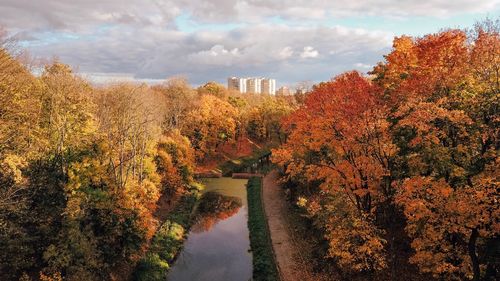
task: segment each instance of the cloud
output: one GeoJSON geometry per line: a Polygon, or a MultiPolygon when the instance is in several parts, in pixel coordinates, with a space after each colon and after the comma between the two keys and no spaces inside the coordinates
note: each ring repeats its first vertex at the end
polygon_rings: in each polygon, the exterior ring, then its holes
{"type": "Polygon", "coordinates": [[[369,69],[373,67],[373,65],[365,64],[366,63],[361,63],[357,62],[359,63],[354,64],[354,67],[364,69],[369,69]]]}
{"type": "Polygon", "coordinates": [[[300,57],[304,59],[311,58],[316,58],[319,54],[319,52],[312,47],[311,46],[307,46],[303,48],[303,52],[300,55],[300,57]]]}
{"type": "Polygon", "coordinates": [[[279,84],[286,84],[304,80],[326,80],[341,71],[350,70],[355,63],[362,62],[368,64],[375,64],[390,47],[392,38],[391,33],[365,31],[362,35],[355,29],[328,27],[289,26],[277,24],[261,24],[241,27],[227,31],[201,31],[190,33],[153,27],[134,29],[119,25],[92,36],[83,36],[76,39],[70,39],[37,45],[30,50],[36,55],[46,57],[56,55],[64,62],[68,63],[84,73],[98,73],[98,75],[89,75],[90,78],[96,77],[102,81],[103,72],[114,78],[122,77],[139,79],[161,79],[175,75],[186,75],[193,84],[200,84],[212,80],[223,82],[229,76],[235,75],[248,76],[270,76],[278,79],[279,84]]]}
{"type": "Polygon", "coordinates": [[[500,0],[481,1],[473,0],[439,0],[417,1],[385,0],[376,1],[370,0],[337,0],[333,1],[315,0],[200,0],[196,1],[184,0],[90,0],[45,0],[41,1],[25,0],[1,0],[0,5],[0,24],[17,29],[57,30],[76,31],[88,31],[94,26],[99,26],[109,24],[118,24],[139,26],[158,25],[168,26],[174,24],[174,19],[183,13],[190,15],[192,19],[198,22],[226,23],[231,22],[257,23],[271,17],[276,17],[289,20],[324,19],[333,17],[362,16],[397,17],[426,16],[445,17],[463,13],[490,12],[500,7],[500,0]]]}
{"type": "Polygon", "coordinates": [[[377,19],[390,19],[396,17],[428,16],[443,17],[466,13],[493,11],[499,7],[500,0],[483,1],[467,0],[446,1],[442,0],[416,1],[381,0],[376,3],[372,0],[353,1],[349,0],[325,1],[321,0],[179,0],[46,0],[42,1],[24,0],[0,0],[0,24],[17,35],[22,44],[36,55],[44,57],[56,56],[94,79],[135,79],[141,81],[153,81],[174,75],[186,75],[195,85],[210,80],[224,81],[227,76],[237,75],[248,76],[270,76],[278,79],[280,84],[304,80],[325,80],[340,72],[354,68],[364,71],[381,59],[383,54],[389,50],[394,33],[389,30],[378,31],[325,23],[345,18],[355,22],[363,16],[377,15],[377,19]],[[182,25],[183,18],[196,28],[189,29],[182,25]]]}
{"type": "Polygon", "coordinates": [[[290,20],[304,20],[325,19],[330,17],[367,16],[394,17],[426,16],[437,17],[448,17],[459,14],[466,13],[489,12],[499,7],[500,0],[481,1],[473,0],[457,0],[453,1],[443,0],[412,1],[392,0],[382,0],[378,1],[370,0],[337,0],[333,1],[315,0],[208,0],[190,1],[186,0],[177,2],[183,2],[183,6],[194,18],[204,22],[228,22],[232,21],[259,22],[263,19],[271,17],[278,17],[290,20]]]}
{"type": "Polygon", "coordinates": [[[177,4],[170,6],[167,1],[115,0],[99,1],[101,0],[75,0],[71,1],[57,0],[31,1],[32,0],[2,0],[0,3],[0,24],[17,29],[25,30],[29,29],[41,31],[54,30],[62,30],[74,32],[92,32],[94,27],[103,25],[118,24],[138,26],[144,26],[158,24],[169,24],[180,14],[180,10],[177,4]]]}
{"type": "Polygon", "coordinates": [[[291,57],[294,53],[294,52],[290,46],[285,46],[279,53],[279,57],[282,59],[286,59],[291,57]]]}
{"type": "Polygon", "coordinates": [[[193,54],[188,54],[188,61],[195,65],[224,65],[229,66],[233,64],[238,62],[238,58],[242,56],[241,55],[238,48],[234,48],[229,50],[222,45],[215,45],[209,49],[211,50],[203,50],[193,54]]]}

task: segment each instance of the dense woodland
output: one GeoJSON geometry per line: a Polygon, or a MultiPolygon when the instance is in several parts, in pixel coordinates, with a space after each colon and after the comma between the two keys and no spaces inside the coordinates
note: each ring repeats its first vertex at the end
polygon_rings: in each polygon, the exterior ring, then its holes
{"type": "Polygon", "coordinates": [[[263,97],[230,93],[221,85],[212,82],[193,90],[182,77],[169,79],[160,85],[128,84],[122,83],[95,87],[77,75],[67,66],[57,61],[43,66],[41,75],[33,75],[25,58],[9,46],[9,52],[5,49],[0,50],[0,247],[0,280],[31,279],[56,280],[108,280],[123,271],[123,264],[135,264],[147,250],[149,243],[160,223],[154,215],[160,196],[171,198],[190,191],[196,185],[193,178],[196,163],[224,159],[220,148],[224,146],[231,148],[237,139],[250,137],[257,142],[279,139],[281,117],[290,112],[294,106],[293,98],[263,97]]]}
{"type": "Polygon", "coordinates": [[[493,280],[500,277],[500,189],[499,185],[500,113],[500,42],[498,22],[487,21],[468,31],[448,30],[418,38],[403,36],[394,39],[392,51],[365,77],[356,72],[348,72],[315,86],[306,98],[305,103],[283,122],[289,136],[286,144],[274,151],[274,161],[284,167],[292,191],[313,222],[315,227],[322,232],[327,242],[326,258],[336,265],[344,275],[359,273],[379,279],[389,278],[377,273],[392,270],[390,278],[397,281],[402,276],[413,279],[409,272],[395,270],[404,265],[404,243],[409,243],[409,263],[416,265],[426,280],[432,276],[439,280],[493,280]]]}
{"type": "Polygon", "coordinates": [[[117,280],[129,278],[120,274],[136,264],[146,254],[162,220],[157,215],[160,198],[177,198],[196,189],[195,170],[210,163],[228,161],[230,150],[238,150],[242,141],[274,148],[273,160],[283,173],[285,185],[291,192],[292,201],[302,209],[325,243],[317,258],[334,267],[345,278],[386,280],[405,273],[396,269],[402,268],[415,276],[448,280],[493,280],[500,275],[500,191],[499,185],[500,113],[500,39],[498,22],[487,20],[470,30],[447,30],[417,38],[403,36],[394,39],[392,51],[366,76],[353,70],[314,86],[307,94],[286,97],[232,93],[214,81],[194,89],[183,78],[172,78],[159,85],[121,83],[94,85],[82,78],[68,66],[58,61],[35,66],[12,44],[3,44],[0,55],[0,280],[117,280]]]}

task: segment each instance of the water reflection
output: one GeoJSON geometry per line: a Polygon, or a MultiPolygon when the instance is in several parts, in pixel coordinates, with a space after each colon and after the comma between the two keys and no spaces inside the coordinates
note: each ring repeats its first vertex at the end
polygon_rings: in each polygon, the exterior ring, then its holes
{"type": "Polygon", "coordinates": [[[217,281],[246,281],[252,278],[252,256],[248,251],[250,247],[248,236],[247,219],[246,180],[226,178],[204,180],[206,187],[203,198],[198,207],[196,225],[191,229],[183,250],[172,267],[167,280],[172,281],[194,281],[199,280],[208,281],[212,280],[217,281]]]}
{"type": "Polygon", "coordinates": [[[216,192],[210,191],[203,194],[197,209],[196,221],[191,230],[195,233],[199,233],[205,231],[209,231],[218,221],[224,220],[232,216],[238,212],[242,205],[242,201],[239,197],[229,196],[223,195],[216,192]]]}

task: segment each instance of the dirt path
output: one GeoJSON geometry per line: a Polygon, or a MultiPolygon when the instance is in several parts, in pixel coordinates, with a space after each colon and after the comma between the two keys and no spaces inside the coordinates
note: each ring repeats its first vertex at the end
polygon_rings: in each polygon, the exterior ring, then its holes
{"type": "Polygon", "coordinates": [[[299,242],[301,238],[297,237],[294,233],[293,227],[291,227],[288,218],[290,211],[283,190],[278,183],[278,175],[277,171],[273,171],[263,178],[263,198],[264,206],[270,230],[272,244],[275,254],[282,281],[324,280],[331,279],[324,276],[319,276],[312,271],[311,264],[304,256],[302,252],[303,244],[299,242]]]}

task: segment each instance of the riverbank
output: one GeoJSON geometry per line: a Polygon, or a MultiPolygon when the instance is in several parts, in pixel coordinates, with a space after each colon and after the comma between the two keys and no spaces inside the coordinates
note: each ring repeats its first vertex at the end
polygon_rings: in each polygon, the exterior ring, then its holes
{"type": "Polygon", "coordinates": [[[253,177],[249,179],[247,187],[248,209],[248,226],[250,234],[250,242],[253,255],[253,280],[257,281],[262,280],[271,281],[280,280],[272,249],[267,222],[262,203],[262,180],[258,177],[253,177]]]}
{"type": "Polygon", "coordinates": [[[140,281],[147,281],[164,280],[166,277],[171,265],[182,248],[183,243],[186,238],[192,223],[193,211],[199,196],[198,189],[182,196],[173,210],[167,214],[164,221],[153,238],[147,254],[139,262],[133,276],[133,280],[140,281]]]}

